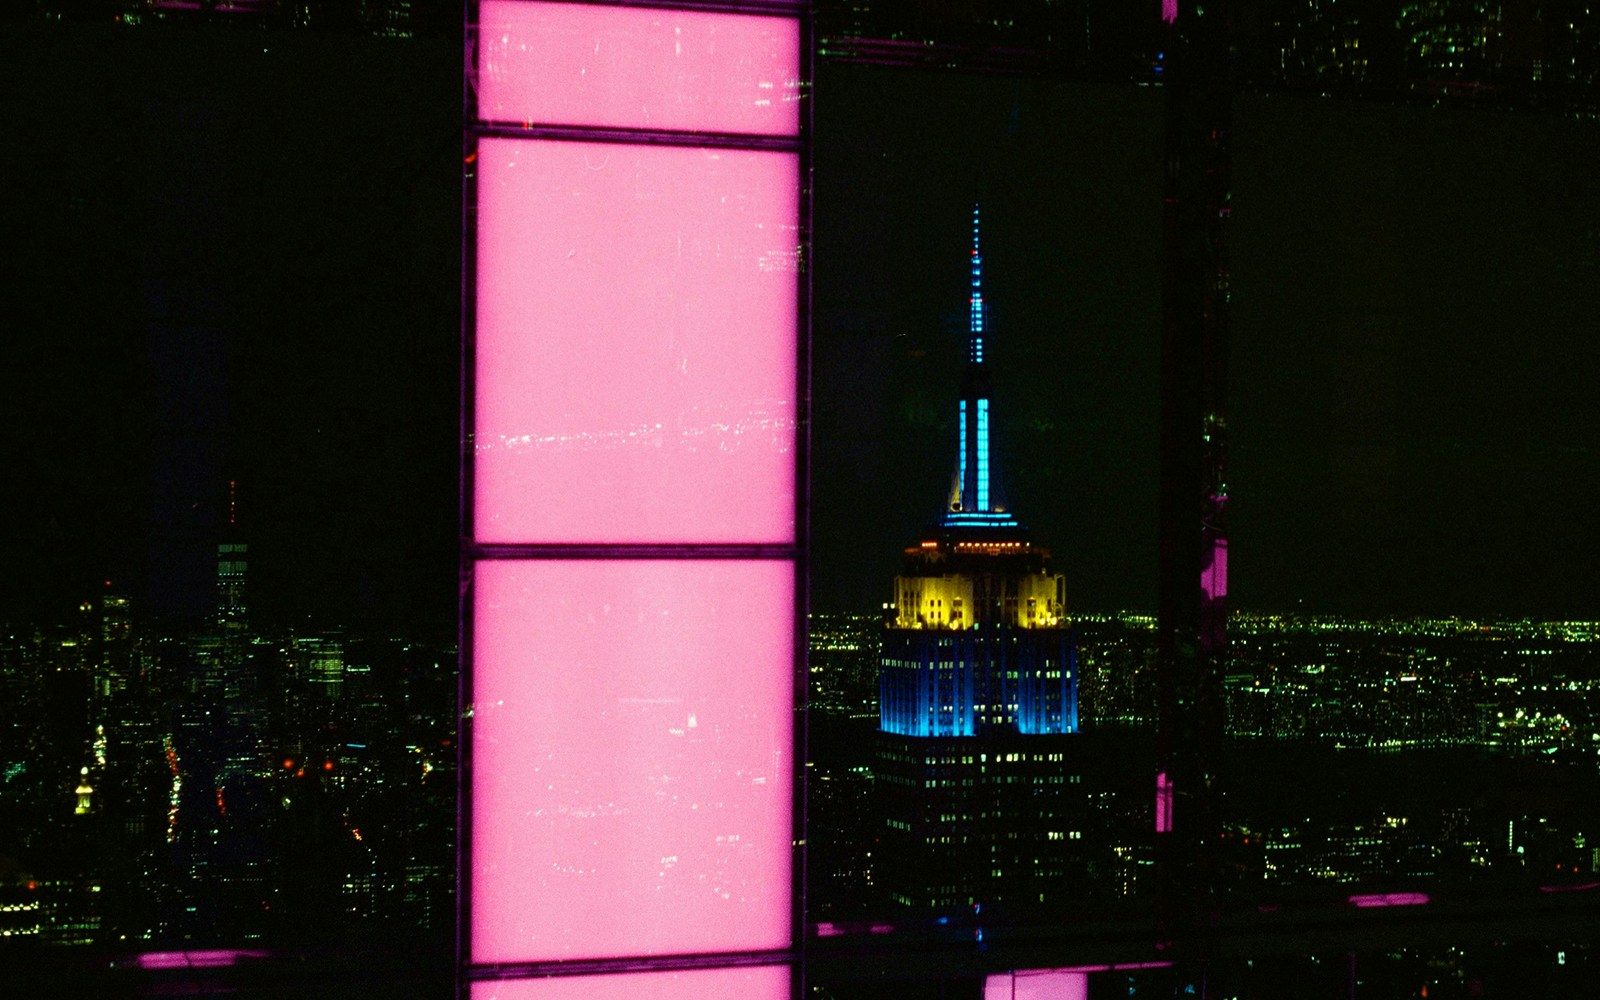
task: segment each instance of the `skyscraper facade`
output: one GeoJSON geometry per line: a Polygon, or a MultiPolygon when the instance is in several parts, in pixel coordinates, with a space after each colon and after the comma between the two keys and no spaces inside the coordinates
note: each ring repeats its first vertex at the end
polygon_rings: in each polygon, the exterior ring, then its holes
{"type": "Polygon", "coordinates": [[[236,481],[229,481],[228,518],[223,541],[218,542],[216,568],[217,623],[224,632],[242,632],[248,625],[248,610],[246,596],[246,584],[248,565],[248,546],[239,535],[237,512],[236,481]]]}
{"type": "Polygon", "coordinates": [[[944,511],[906,551],[885,623],[880,670],[880,743],[876,775],[883,821],[878,882],[894,901],[915,909],[934,910],[992,903],[1029,906],[1043,902],[1077,882],[1084,813],[1076,803],[1077,683],[1064,580],[998,493],[991,443],[991,391],[979,211],[974,209],[970,272],[971,288],[967,360],[958,401],[956,466],[944,511]]]}

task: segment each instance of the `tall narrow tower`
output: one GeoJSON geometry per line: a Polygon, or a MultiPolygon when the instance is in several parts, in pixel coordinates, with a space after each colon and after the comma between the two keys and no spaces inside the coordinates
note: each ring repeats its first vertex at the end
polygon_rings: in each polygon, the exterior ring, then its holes
{"type": "Polygon", "coordinates": [[[217,607],[216,614],[217,624],[226,632],[240,632],[248,626],[248,613],[246,585],[248,565],[248,545],[241,539],[237,513],[237,480],[230,480],[228,484],[227,522],[222,540],[217,545],[216,580],[217,607]]]}
{"type": "Polygon", "coordinates": [[[979,212],[974,209],[968,354],[958,402],[956,469],[946,507],[904,556],[886,623],[880,672],[880,748],[877,775],[883,821],[878,882],[902,906],[937,911],[984,903],[1035,904],[1077,881],[1073,863],[1082,835],[1081,813],[1074,803],[1077,694],[1072,637],[1065,609],[1064,579],[1051,571],[1049,555],[1003,503],[995,487],[987,319],[983,294],[979,212]]]}

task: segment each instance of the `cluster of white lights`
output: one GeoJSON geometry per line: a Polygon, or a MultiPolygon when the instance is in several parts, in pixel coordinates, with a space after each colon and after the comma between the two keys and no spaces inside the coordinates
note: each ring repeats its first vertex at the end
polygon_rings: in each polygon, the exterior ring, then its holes
{"type": "Polygon", "coordinates": [[[762,272],[799,273],[804,248],[797,244],[794,248],[785,250],[773,250],[762,254],[758,260],[758,267],[762,272]]]}
{"type": "MultiPolygon", "coordinates": [[[[500,444],[507,450],[538,449],[555,449],[586,450],[642,446],[659,448],[669,440],[662,423],[636,425],[612,430],[540,435],[530,434],[502,436],[500,444]]],[[[749,418],[736,421],[713,421],[703,425],[684,427],[678,433],[679,443],[691,451],[698,450],[705,439],[714,439],[721,450],[730,450],[741,443],[738,439],[757,439],[764,432],[771,435],[772,442],[780,452],[787,451],[797,423],[791,416],[762,416],[759,409],[753,408],[749,418]]],[[[480,441],[477,450],[481,453],[491,450],[494,444],[480,441]]]]}
{"type": "Polygon", "coordinates": [[[177,839],[177,829],[182,779],[177,756],[170,733],[164,737],[164,749],[172,779],[169,797],[167,843],[175,843],[177,839]]]}

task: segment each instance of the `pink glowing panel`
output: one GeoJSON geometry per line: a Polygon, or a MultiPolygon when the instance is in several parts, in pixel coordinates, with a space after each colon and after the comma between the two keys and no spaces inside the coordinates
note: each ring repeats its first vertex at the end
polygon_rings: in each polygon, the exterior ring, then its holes
{"type": "Polygon", "coordinates": [[[790,941],[793,738],[793,565],[787,561],[480,562],[475,576],[471,960],[481,963],[782,948],[790,941]]]}
{"type": "Polygon", "coordinates": [[[1201,583],[1203,593],[1206,598],[1212,600],[1221,600],[1227,596],[1227,575],[1228,543],[1227,539],[1214,539],[1211,551],[1210,563],[1202,570],[1201,583]]]}
{"type": "Polygon", "coordinates": [[[1430,902],[1430,898],[1426,893],[1412,892],[1352,895],[1349,899],[1350,904],[1360,908],[1372,908],[1425,905],[1430,902]]]}
{"type": "Polygon", "coordinates": [[[522,123],[662,129],[790,136],[798,135],[801,97],[799,25],[794,18],[510,0],[482,0],[479,19],[478,82],[479,117],[484,120],[522,123]]]}
{"type": "Polygon", "coordinates": [[[482,981],[471,984],[470,1000],[721,1000],[787,1000],[790,990],[790,970],[788,966],[755,966],[739,968],[685,970],[508,981],[482,981]]]}
{"type": "Polygon", "coordinates": [[[480,145],[476,390],[476,529],[483,542],[675,542],[788,543],[794,538],[795,491],[798,160],[786,153],[486,138],[480,145]]]}
{"type": "Polygon", "coordinates": [[[141,953],[135,957],[135,962],[141,969],[206,968],[233,966],[243,959],[257,959],[266,957],[268,953],[262,950],[248,949],[199,949],[183,951],[160,951],[141,953]]]}
{"type": "Polygon", "coordinates": [[[1561,892],[1589,891],[1600,887],[1600,883],[1594,882],[1566,885],[1548,885],[1540,886],[1539,890],[1546,893],[1561,892]]]}
{"type": "Polygon", "coordinates": [[[1157,774],[1157,786],[1155,812],[1155,827],[1157,833],[1171,833],[1173,820],[1173,786],[1165,771],[1157,774]]]}
{"type": "Polygon", "coordinates": [[[1162,17],[1163,21],[1169,24],[1174,23],[1177,17],[1178,11],[1178,0],[1162,0],[1162,17]]]}
{"type": "Polygon", "coordinates": [[[990,975],[985,980],[984,1000],[1088,1000],[1088,974],[1082,971],[1070,970],[1024,970],[990,975]]]}

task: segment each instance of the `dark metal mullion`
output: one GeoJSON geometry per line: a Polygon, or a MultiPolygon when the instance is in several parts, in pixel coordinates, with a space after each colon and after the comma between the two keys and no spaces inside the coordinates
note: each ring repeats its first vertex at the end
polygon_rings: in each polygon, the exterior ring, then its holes
{"type": "Polygon", "coordinates": [[[815,23],[808,0],[804,9],[797,12],[801,58],[797,157],[799,161],[798,242],[801,249],[794,334],[796,365],[794,536],[796,554],[792,566],[794,583],[793,726],[792,759],[793,763],[791,905],[791,997],[800,1000],[807,996],[809,825],[809,797],[806,766],[809,759],[809,617],[811,449],[811,339],[813,252],[813,167],[812,146],[814,105],[815,23]]]}
{"type": "Polygon", "coordinates": [[[468,126],[470,131],[480,137],[596,142],[644,146],[681,146],[703,148],[720,148],[799,153],[803,140],[798,136],[641,128],[564,125],[536,122],[478,121],[468,126]]]}
{"type": "Polygon", "coordinates": [[[623,974],[628,973],[786,965],[797,962],[797,954],[791,949],[724,952],[668,955],[648,955],[595,959],[537,961],[517,963],[487,963],[465,966],[464,977],[472,981],[488,981],[623,974]]]}
{"type": "MultiPolygon", "coordinates": [[[[458,524],[461,540],[475,538],[475,440],[476,304],[478,209],[477,186],[479,137],[470,126],[477,118],[477,36],[479,21],[479,0],[463,0],[463,20],[467,43],[461,72],[463,124],[462,147],[462,236],[460,396],[458,438],[459,483],[458,524]]],[[[458,617],[456,737],[457,775],[456,817],[455,954],[455,983],[457,1000],[470,1000],[469,978],[462,971],[469,967],[471,953],[472,847],[472,720],[463,709],[473,701],[473,585],[475,561],[464,548],[458,560],[458,617]]]]}
{"type": "Polygon", "coordinates": [[[469,546],[466,555],[471,561],[530,560],[734,560],[739,559],[762,560],[796,560],[800,554],[795,544],[665,544],[643,543],[609,544],[535,544],[478,544],[469,546]]]}
{"type": "Polygon", "coordinates": [[[810,9],[813,0],[620,0],[585,0],[524,0],[524,2],[555,2],[593,6],[641,8],[668,10],[701,11],[714,13],[741,14],[776,17],[789,19],[801,17],[810,9]]]}

